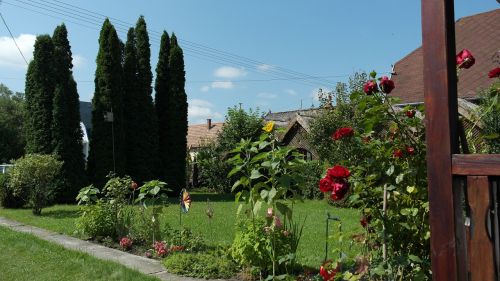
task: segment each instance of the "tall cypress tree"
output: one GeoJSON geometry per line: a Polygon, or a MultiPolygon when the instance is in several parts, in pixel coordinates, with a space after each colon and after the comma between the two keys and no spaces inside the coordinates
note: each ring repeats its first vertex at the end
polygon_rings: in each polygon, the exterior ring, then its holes
{"type": "Polygon", "coordinates": [[[142,15],[137,22],[135,30],[129,30],[127,42],[125,46],[124,69],[125,79],[130,81],[123,81],[126,85],[125,113],[127,150],[127,161],[126,172],[135,180],[140,182],[153,179],[157,176],[158,164],[158,156],[157,152],[158,146],[157,127],[157,123],[153,101],[151,96],[152,90],[152,77],[150,61],[150,46],[146,23],[142,15]]]}
{"type": "Polygon", "coordinates": [[[93,106],[92,117],[92,134],[90,142],[90,148],[88,160],[88,174],[93,183],[99,186],[103,185],[106,179],[106,175],[114,170],[120,175],[124,173],[125,160],[124,149],[123,114],[122,67],[121,63],[122,59],[120,42],[115,29],[107,18],[103,24],[100,34],[99,43],[99,49],[96,61],[97,65],[95,75],[95,92],[92,101],[93,106]],[[113,122],[104,118],[108,112],[113,112],[113,122]]]}
{"type": "Polygon", "coordinates": [[[52,113],[55,82],[54,61],[53,63],[54,46],[50,35],[42,35],[37,37],[34,48],[33,60],[30,62],[26,76],[25,94],[26,100],[26,153],[35,153],[50,154],[53,150],[51,131],[52,123],[52,113]]]}
{"type": "Polygon", "coordinates": [[[170,184],[172,189],[178,191],[186,185],[186,168],[187,146],[187,108],[188,110],[187,97],[185,91],[185,74],[183,52],[177,41],[175,34],[172,34],[169,59],[170,79],[170,84],[171,98],[167,110],[169,125],[167,129],[168,139],[167,147],[170,158],[166,166],[166,181],[170,184]]]}
{"type": "Polygon", "coordinates": [[[169,159],[169,148],[168,150],[169,142],[169,118],[168,109],[171,99],[169,66],[170,44],[170,39],[168,34],[165,30],[161,37],[160,48],[157,66],[156,69],[155,92],[155,104],[158,123],[158,137],[159,142],[158,149],[158,153],[160,160],[159,178],[164,181],[166,181],[167,166],[169,159]]]}
{"type": "Polygon", "coordinates": [[[67,36],[67,29],[63,23],[55,29],[52,39],[54,46],[54,69],[56,82],[53,101],[52,132],[52,141],[54,149],[54,153],[64,162],[61,171],[61,175],[57,184],[59,193],[57,197],[58,201],[62,203],[74,202],[79,189],[83,187],[86,181],[82,139],[83,134],[80,125],[79,96],[77,90],[77,86],[72,74],[72,54],[70,45],[67,36]]]}

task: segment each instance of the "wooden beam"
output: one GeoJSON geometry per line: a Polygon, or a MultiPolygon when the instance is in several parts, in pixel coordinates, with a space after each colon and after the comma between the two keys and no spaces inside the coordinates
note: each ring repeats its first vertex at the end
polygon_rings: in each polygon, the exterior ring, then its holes
{"type": "Polygon", "coordinates": [[[422,0],[422,41],[424,69],[424,93],[426,113],[426,132],[430,217],[431,239],[431,255],[433,280],[465,280],[467,275],[465,271],[466,265],[459,262],[455,230],[459,225],[456,220],[454,208],[456,206],[453,193],[453,180],[451,155],[458,152],[457,121],[458,112],[457,105],[457,86],[455,57],[454,0],[422,0]]]}
{"type": "Polygon", "coordinates": [[[454,154],[452,157],[452,171],[454,175],[479,176],[500,176],[500,154],[454,154]]]}

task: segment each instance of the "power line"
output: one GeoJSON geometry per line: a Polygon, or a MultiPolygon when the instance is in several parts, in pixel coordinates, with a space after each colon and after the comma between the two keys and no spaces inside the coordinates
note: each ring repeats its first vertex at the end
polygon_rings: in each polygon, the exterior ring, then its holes
{"type": "MultiPolygon", "coordinates": [[[[3,16],[1,12],[0,11],[0,16],[3,22],[11,37],[16,47],[26,64],[27,66],[28,64],[28,62],[21,50],[16,41],[11,31],[6,22],[6,21],[3,16]]],[[[0,0],[0,4],[2,3],[0,0]]]]}
{"type": "MultiPolygon", "coordinates": [[[[218,63],[222,62],[245,67],[250,71],[278,78],[284,78],[304,84],[315,86],[319,83],[330,85],[334,85],[334,82],[321,78],[298,72],[277,66],[273,66],[266,71],[256,71],[260,65],[269,65],[262,62],[247,58],[200,44],[179,38],[179,41],[184,44],[184,48],[187,54],[193,57],[218,63]]],[[[77,21],[85,23],[85,25],[68,20],[59,16],[55,16],[57,18],[93,29],[97,28],[102,24],[95,21],[98,20],[103,20],[106,16],[95,12],[56,0],[51,0],[63,5],[47,2],[49,1],[41,2],[36,0],[28,2],[20,0],[12,0],[38,10],[34,10],[27,7],[18,5],[8,2],[4,3],[14,6],[52,17],[54,16],[38,11],[40,10],[70,18],[77,21]],[[96,28],[88,26],[89,24],[94,25],[96,28]]],[[[133,25],[115,18],[109,18],[114,20],[116,29],[125,33],[128,29],[127,25],[133,25]]],[[[153,30],[149,30],[152,41],[159,43],[161,33],[153,30]]]]}

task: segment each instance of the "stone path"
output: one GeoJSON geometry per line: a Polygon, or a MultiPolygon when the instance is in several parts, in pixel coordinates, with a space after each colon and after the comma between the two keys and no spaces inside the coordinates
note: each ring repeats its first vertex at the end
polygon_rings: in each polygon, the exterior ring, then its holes
{"type": "Polygon", "coordinates": [[[104,246],[85,241],[72,237],[60,234],[36,227],[27,225],[16,221],[0,217],[0,226],[3,226],[15,231],[31,234],[41,239],[58,244],[68,249],[84,252],[97,258],[116,262],[125,266],[136,270],[147,275],[155,276],[162,280],[177,281],[198,281],[203,279],[184,277],[168,273],[162,264],[157,260],[147,258],[127,253],[116,249],[108,248],[104,246]]]}

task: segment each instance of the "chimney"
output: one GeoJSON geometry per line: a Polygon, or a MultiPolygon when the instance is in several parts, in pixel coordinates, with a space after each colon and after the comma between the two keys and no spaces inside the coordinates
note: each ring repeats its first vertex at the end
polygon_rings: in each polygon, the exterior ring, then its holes
{"type": "Polygon", "coordinates": [[[212,119],[209,119],[211,118],[207,119],[207,125],[209,131],[212,127],[211,120],[212,119]]]}

